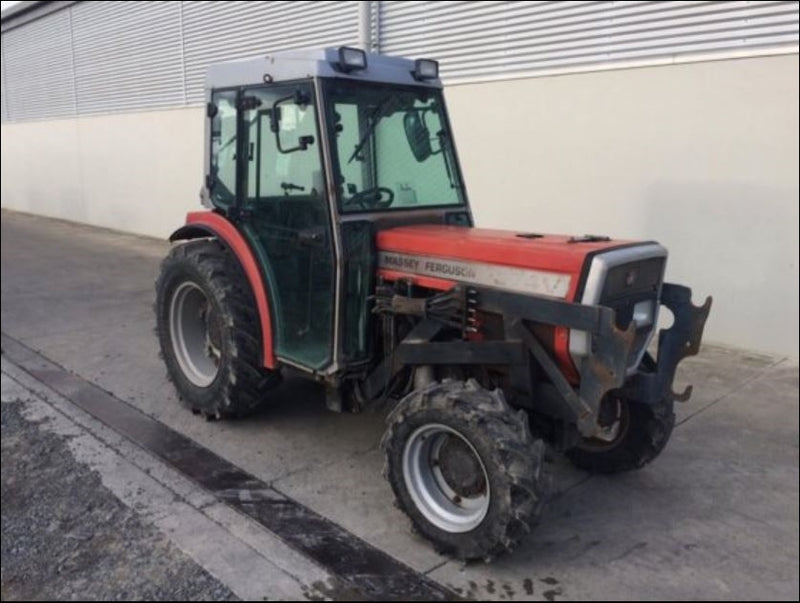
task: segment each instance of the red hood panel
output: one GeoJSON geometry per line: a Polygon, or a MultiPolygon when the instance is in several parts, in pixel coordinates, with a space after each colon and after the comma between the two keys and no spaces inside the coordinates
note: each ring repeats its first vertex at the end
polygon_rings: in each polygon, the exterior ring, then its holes
{"type": "Polygon", "coordinates": [[[538,238],[529,238],[518,235],[528,233],[511,231],[442,225],[417,225],[384,230],[377,234],[377,246],[379,250],[473,261],[577,275],[582,269],[586,256],[590,253],[623,245],[628,242],[618,240],[595,242],[569,242],[570,237],[565,235],[548,235],[538,238]]]}
{"type": "MultiPolygon", "coordinates": [[[[378,274],[391,281],[403,278],[427,287],[443,290],[449,289],[457,282],[473,283],[538,295],[544,295],[574,301],[583,267],[590,253],[625,245],[626,241],[569,242],[570,236],[553,235],[531,238],[520,232],[441,225],[417,225],[380,231],[377,236],[379,255],[378,274]]],[[[568,378],[577,383],[578,377],[569,355],[569,331],[563,327],[555,327],[553,335],[552,345],[561,366],[568,378]]]]}

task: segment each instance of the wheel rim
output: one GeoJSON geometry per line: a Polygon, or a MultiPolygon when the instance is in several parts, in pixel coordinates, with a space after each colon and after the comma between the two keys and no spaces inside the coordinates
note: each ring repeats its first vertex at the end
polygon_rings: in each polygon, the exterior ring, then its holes
{"type": "Polygon", "coordinates": [[[601,409],[601,425],[599,430],[593,437],[583,439],[578,447],[589,451],[597,452],[611,449],[617,446],[627,434],[630,423],[630,413],[627,402],[617,396],[609,397],[602,400],[601,409]]]}
{"type": "Polygon", "coordinates": [[[451,533],[463,533],[476,528],[483,520],[488,512],[491,496],[488,475],[482,460],[470,442],[456,430],[442,424],[428,424],[417,429],[408,440],[404,448],[402,468],[406,486],[416,506],[426,519],[438,528],[451,533]]]}
{"type": "Polygon", "coordinates": [[[172,298],[170,309],[170,332],[175,356],[184,375],[190,382],[199,387],[208,387],[218,375],[221,356],[221,334],[218,317],[207,297],[200,287],[194,283],[187,281],[178,286],[172,298]]]}

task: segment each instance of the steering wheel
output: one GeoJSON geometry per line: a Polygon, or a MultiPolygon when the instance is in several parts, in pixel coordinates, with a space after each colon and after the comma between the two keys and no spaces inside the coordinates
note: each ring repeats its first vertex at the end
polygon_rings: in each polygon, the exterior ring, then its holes
{"type": "Polygon", "coordinates": [[[390,207],[394,200],[394,193],[392,189],[385,187],[373,187],[356,193],[348,199],[343,201],[343,206],[356,205],[362,209],[384,209],[390,207]]]}

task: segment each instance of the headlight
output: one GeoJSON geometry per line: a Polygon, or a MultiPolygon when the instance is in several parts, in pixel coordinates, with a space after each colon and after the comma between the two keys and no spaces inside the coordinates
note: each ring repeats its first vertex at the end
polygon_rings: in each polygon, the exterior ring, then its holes
{"type": "Polygon", "coordinates": [[[634,304],[632,320],[636,322],[637,328],[650,325],[653,323],[654,313],[654,302],[651,300],[645,300],[634,304]]]}
{"type": "Polygon", "coordinates": [[[339,56],[338,69],[344,72],[347,72],[366,69],[367,63],[366,52],[361,49],[350,47],[340,47],[338,51],[339,56]]]}
{"type": "Polygon", "coordinates": [[[414,78],[418,80],[438,79],[438,62],[430,59],[419,59],[415,61],[415,67],[413,73],[414,78]]]}

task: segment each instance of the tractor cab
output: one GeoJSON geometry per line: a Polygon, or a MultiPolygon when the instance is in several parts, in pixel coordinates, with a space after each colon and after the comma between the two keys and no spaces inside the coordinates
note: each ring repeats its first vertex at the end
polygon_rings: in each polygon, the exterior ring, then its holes
{"type": "Polygon", "coordinates": [[[371,55],[359,49],[345,48],[284,52],[259,58],[213,65],[207,76],[206,178],[203,201],[236,225],[256,257],[270,296],[274,353],[281,362],[324,375],[369,361],[369,296],[373,290],[376,264],[374,241],[377,229],[417,223],[473,225],[454,147],[436,62],[371,55]]]}

